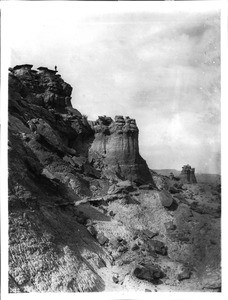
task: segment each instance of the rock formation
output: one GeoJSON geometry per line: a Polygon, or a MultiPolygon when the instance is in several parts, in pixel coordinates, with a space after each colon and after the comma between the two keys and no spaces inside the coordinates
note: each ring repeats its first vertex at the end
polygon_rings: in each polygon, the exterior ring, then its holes
{"type": "Polygon", "coordinates": [[[82,212],[74,208],[74,203],[86,197],[98,196],[108,190],[109,186],[108,182],[111,178],[117,183],[127,178],[138,183],[153,183],[146,163],[139,154],[138,143],[138,129],[134,121],[129,120],[124,128],[124,134],[120,134],[119,130],[118,117],[114,123],[111,118],[99,117],[98,122],[88,122],[86,117],[71,105],[71,97],[72,87],[61,78],[56,71],[43,67],[33,70],[32,65],[24,64],[9,69],[9,223],[10,255],[9,268],[10,291],[101,291],[104,287],[104,283],[96,270],[105,265],[110,264],[110,259],[101,247],[102,232],[95,234],[96,242],[89,226],[88,230],[84,227],[88,218],[83,216],[82,212]],[[43,268],[47,268],[45,281],[42,276],[43,268]],[[25,240],[22,248],[20,239],[25,240]],[[74,278],[75,273],[82,279],[74,278]],[[65,279],[61,279],[65,274],[69,274],[65,279]],[[59,223],[61,223],[61,228],[57,229],[59,223]],[[33,260],[39,262],[35,266],[33,260]],[[68,233],[69,226],[73,228],[68,233]],[[26,282],[32,278],[33,282],[26,282]],[[23,272],[19,271],[22,266],[23,272]],[[42,284],[37,283],[41,280],[42,284]]]}
{"type": "Polygon", "coordinates": [[[139,184],[148,183],[152,183],[152,178],[150,172],[146,163],[139,154],[138,137],[139,130],[138,129],[135,120],[128,117],[124,118],[123,116],[116,116],[114,122],[110,117],[100,116],[97,121],[90,123],[95,133],[95,138],[89,150],[89,160],[93,165],[98,166],[103,169],[102,171],[105,176],[109,178],[119,179],[123,180],[128,179],[139,184]]]}
{"type": "Polygon", "coordinates": [[[182,170],[180,176],[182,182],[185,183],[197,183],[195,175],[195,168],[190,168],[192,167],[188,164],[182,167],[182,170]]]}
{"type": "Polygon", "coordinates": [[[120,116],[115,117],[115,121],[106,116],[100,117],[95,122],[87,121],[87,117],[82,116],[80,112],[72,107],[71,102],[71,97],[72,87],[68,84],[64,82],[60,75],[56,75],[57,71],[51,70],[45,67],[39,67],[37,71],[32,69],[32,65],[26,64],[10,68],[9,87],[10,98],[9,107],[12,114],[20,114],[20,119],[27,128],[26,131],[30,131],[37,134],[59,153],[75,156],[74,161],[82,160],[75,157],[84,157],[84,167],[92,172],[98,176],[106,177],[110,179],[119,180],[123,180],[128,179],[138,184],[153,183],[152,178],[146,163],[139,154],[138,139],[138,130],[135,120],[128,117],[124,118],[120,116]]]}
{"type": "MultiPolygon", "coordinates": [[[[211,187],[195,185],[184,185],[175,178],[160,175],[153,171],[149,172],[147,165],[139,154],[138,137],[139,132],[135,120],[128,117],[117,116],[113,121],[110,117],[101,116],[94,122],[90,121],[71,105],[71,95],[72,87],[63,80],[57,71],[43,67],[33,70],[31,65],[26,64],[9,69],[9,140],[8,144],[9,196],[9,292],[82,292],[127,290],[148,291],[220,290],[221,285],[220,270],[220,215],[221,209],[220,192],[211,187]]],[[[184,172],[183,177],[192,180],[191,176],[184,172]]]]}

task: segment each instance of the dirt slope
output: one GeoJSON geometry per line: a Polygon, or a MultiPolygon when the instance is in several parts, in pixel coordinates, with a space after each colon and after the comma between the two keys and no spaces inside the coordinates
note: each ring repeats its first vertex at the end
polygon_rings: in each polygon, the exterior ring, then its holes
{"type": "Polygon", "coordinates": [[[121,159],[114,165],[113,155],[110,160],[107,156],[90,159],[91,149],[94,157],[94,139],[98,148],[99,133],[102,145],[109,140],[104,118],[93,125],[75,109],[71,107],[70,97],[72,88],[54,71],[41,67],[38,73],[29,65],[22,65],[10,70],[9,85],[9,292],[54,292],[58,291],[71,292],[135,290],[146,291],[221,291],[220,266],[220,187],[215,184],[184,184],[153,172],[149,173],[146,163],[140,156],[137,142],[138,134],[135,123],[128,127],[128,121],[119,119],[110,123],[120,131],[124,128],[126,136],[119,137],[116,131],[110,140],[121,159]],[[119,140],[123,141],[124,151],[118,145],[119,140]],[[132,173],[130,177],[126,175],[132,166],[132,173]],[[108,161],[113,162],[109,171],[108,161]],[[94,126],[98,126],[99,130],[95,133],[94,126]],[[120,129],[118,123],[122,124],[120,129]]]}

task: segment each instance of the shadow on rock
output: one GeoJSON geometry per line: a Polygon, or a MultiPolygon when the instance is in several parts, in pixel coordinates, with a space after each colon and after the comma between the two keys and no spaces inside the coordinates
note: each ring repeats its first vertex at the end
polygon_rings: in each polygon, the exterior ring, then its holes
{"type": "Polygon", "coordinates": [[[104,214],[104,212],[101,212],[97,209],[87,204],[83,205],[78,206],[78,211],[83,212],[86,216],[86,217],[91,219],[95,221],[107,221],[107,222],[111,221],[112,218],[104,214]]]}
{"type": "Polygon", "coordinates": [[[178,207],[178,204],[176,200],[174,198],[173,201],[170,207],[167,208],[167,210],[172,211],[176,211],[178,207]]]}
{"type": "Polygon", "coordinates": [[[162,283],[161,279],[165,277],[165,275],[162,271],[159,266],[155,265],[149,265],[141,264],[136,267],[133,272],[133,275],[139,279],[146,280],[152,283],[157,285],[162,283]]]}

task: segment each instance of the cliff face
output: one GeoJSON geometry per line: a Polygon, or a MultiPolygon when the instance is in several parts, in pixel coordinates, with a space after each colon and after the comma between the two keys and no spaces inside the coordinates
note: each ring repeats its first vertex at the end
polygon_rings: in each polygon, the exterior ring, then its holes
{"type": "Polygon", "coordinates": [[[9,199],[9,292],[52,291],[99,291],[104,289],[104,282],[97,272],[100,267],[109,264],[110,260],[107,254],[91,236],[84,225],[89,218],[73,205],[83,197],[92,195],[92,187],[94,178],[99,178],[99,173],[87,162],[86,151],[93,136],[93,132],[87,121],[77,110],[72,108],[70,101],[72,87],[63,81],[59,75],[54,71],[42,68],[37,72],[32,70],[32,65],[23,65],[10,69],[9,80],[9,199]]]}
{"type": "Polygon", "coordinates": [[[35,133],[63,156],[65,154],[77,157],[83,157],[90,169],[95,169],[94,174],[116,180],[123,180],[128,179],[137,183],[137,184],[152,183],[152,178],[146,163],[139,154],[138,139],[138,129],[134,119],[117,116],[114,122],[111,118],[105,117],[99,117],[97,121],[93,122],[88,122],[86,117],[81,115],[82,114],[71,106],[71,97],[72,87],[68,84],[64,82],[60,75],[55,74],[58,72],[42,67],[38,68],[38,71],[32,70],[32,65],[23,65],[10,69],[9,86],[9,93],[10,97],[9,106],[9,110],[11,114],[19,118],[22,123],[28,128],[25,131],[35,133]]]}
{"type": "MultiPolygon", "coordinates": [[[[9,251],[10,255],[9,266],[9,284],[11,292],[20,291],[100,291],[104,289],[104,282],[98,273],[100,268],[110,264],[111,260],[109,255],[92,236],[88,228],[90,219],[76,204],[84,199],[105,195],[109,188],[109,179],[120,181],[128,178],[139,183],[145,183],[151,181],[146,163],[140,156],[138,150],[138,130],[134,122],[128,121],[121,126],[124,132],[120,134],[118,122],[113,121],[109,118],[99,118],[98,122],[92,123],[76,109],[72,108],[71,101],[72,87],[63,80],[57,72],[43,67],[33,70],[31,64],[10,68],[9,79],[9,251]]],[[[102,219],[108,218],[90,207],[89,213],[102,219]]]]}

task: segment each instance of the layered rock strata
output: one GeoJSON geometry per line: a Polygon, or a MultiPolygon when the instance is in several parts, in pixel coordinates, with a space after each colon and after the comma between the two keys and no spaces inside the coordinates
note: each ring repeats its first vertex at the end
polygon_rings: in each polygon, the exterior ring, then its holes
{"type": "Polygon", "coordinates": [[[139,184],[148,183],[152,183],[152,178],[145,160],[140,156],[139,152],[138,137],[139,131],[135,120],[128,117],[116,116],[114,121],[110,117],[100,116],[97,121],[89,123],[91,126],[95,133],[95,138],[89,150],[88,156],[91,163],[103,169],[103,173],[106,177],[121,180],[127,179],[139,184]]]}
{"type": "Polygon", "coordinates": [[[56,71],[43,67],[33,70],[31,65],[26,64],[9,69],[9,167],[9,292],[16,292],[47,292],[60,291],[77,292],[102,291],[105,285],[103,280],[99,275],[98,269],[110,264],[111,259],[107,253],[102,247],[98,238],[93,236],[85,226],[86,221],[77,205],[82,199],[106,194],[109,187],[109,180],[106,175],[113,179],[131,178],[144,183],[148,181],[147,177],[141,175],[142,165],[147,168],[146,164],[140,157],[138,153],[138,130],[135,124],[131,125],[124,135],[126,139],[115,140],[117,126],[115,122],[108,121],[115,128],[108,127],[112,136],[111,143],[106,141],[105,149],[103,136],[99,141],[98,128],[94,125],[89,124],[86,117],[71,106],[71,97],[72,87],[64,81],[56,71]],[[104,149],[107,156],[100,164],[94,155],[94,149],[104,149]],[[115,162],[112,158],[116,153],[120,170],[120,175],[115,173],[115,162]],[[118,141],[123,143],[122,147],[118,147],[118,141]],[[111,172],[106,164],[110,162],[111,172]]]}
{"type": "MultiPolygon", "coordinates": [[[[138,137],[139,132],[135,120],[128,117],[116,116],[114,120],[107,116],[100,117],[94,122],[88,122],[86,116],[82,116],[80,112],[72,107],[71,100],[72,87],[64,81],[56,71],[43,67],[39,67],[37,71],[32,69],[32,65],[26,64],[10,68],[9,81],[9,108],[12,115],[17,117],[23,124],[26,128],[25,131],[34,133],[62,156],[65,154],[72,156],[74,162],[80,160],[84,156],[84,167],[88,170],[94,169],[95,176],[100,176],[116,180],[123,180],[128,179],[139,184],[150,183],[154,183],[146,163],[139,154],[138,137]]],[[[70,161],[69,156],[66,160],[70,161]]]]}

